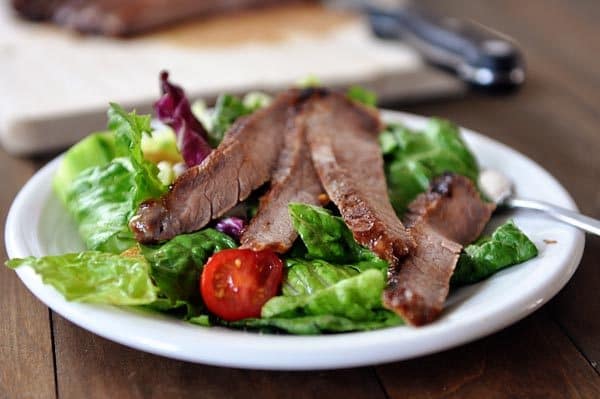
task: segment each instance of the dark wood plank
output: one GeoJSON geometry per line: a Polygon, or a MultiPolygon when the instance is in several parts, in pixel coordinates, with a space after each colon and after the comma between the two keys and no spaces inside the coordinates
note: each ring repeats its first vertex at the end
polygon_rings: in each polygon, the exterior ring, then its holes
{"type": "Polygon", "coordinates": [[[197,365],[164,358],[130,349],[111,342],[80,329],[54,313],[55,340],[57,367],[58,390],[60,399],[127,398],[186,398],[191,397],[214,398],[239,398],[244,399],[256,397],[267,398],[381,398],[385,397],[372,368],[317,372],[281,372],[255,371],[197,365]]]}
{"type": "Polygon", "coordinates": [[[586,241],[586,246],[582,263],[573,278],[553,302],[554,308],[554,316],[569,335],[572,340],[585,355],[595,369],[600,373],[600,317],[600,302],[598,298],[598,287],[600,287],[600,273],[598,269],[600,256],[600,237],[589,236],[586,241]]]}
{"type": "Polygon", "coordinates": [[[390,398],[432,399],[441,398],[536,398],[553,399],[598,397],[600,390],[600,380],[594,371],[544,311],[540,311],[535,315],[500,333],[468,345],[445,352],[409,361],[378,367],[377,370],[390,398]]]}
{"type": "MultiPolygon", "coordinates": [[[[4,227],[0,231],[0,316],[0,389],[0,398],[51,398],[55,396],[54,374],[51,335],[48,309],[30,294],[14,272],[4,267],[4,263],[7,257],[4,247],[4,227]]],[[[10,158],[4,151],[0,150],[0,167],[4,171],[3,175],[2,190],[0,190],[0,220],[5,221],[11,202],[17,191],[34,171],[28,162],[10,158]]]]}

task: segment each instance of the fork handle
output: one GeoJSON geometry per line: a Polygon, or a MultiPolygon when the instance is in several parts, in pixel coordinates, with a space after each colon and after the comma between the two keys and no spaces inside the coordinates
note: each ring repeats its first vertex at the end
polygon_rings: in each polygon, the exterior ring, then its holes
{"type": "Polygon", "coordinates": [[[518,198],[509,198],[502,204],[511,208],[526,208],[541,211],[556,219],[579,228],[587,232],[600,236],[600,221],[591,217],[583,215],[577,212],[553,205],[542,201],[518,198]]]}

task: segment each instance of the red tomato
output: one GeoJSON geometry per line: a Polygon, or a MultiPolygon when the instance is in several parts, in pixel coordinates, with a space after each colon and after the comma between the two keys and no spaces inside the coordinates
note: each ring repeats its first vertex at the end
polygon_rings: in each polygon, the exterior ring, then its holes
{"type": "Polygon", "coordinates": [[[205,265],[200,282],[200,288],[203,300],[209,310],[224,320],[233,321],[251,317],[260,317],[262,306],[271,298],[277,294],[283,278],[283,263],[273,251],[256,251],[245,249],[228,249],[219,252],[212,256],[205,265]]]}

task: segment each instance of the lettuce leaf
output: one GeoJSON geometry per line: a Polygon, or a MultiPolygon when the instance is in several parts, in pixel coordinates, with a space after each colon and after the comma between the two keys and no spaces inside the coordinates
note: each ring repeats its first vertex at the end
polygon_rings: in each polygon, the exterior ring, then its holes
{"type": "Polygon", "coordinates": [[[402,126],[393,124],[388,126],[386,130],[380,135],[380,143],[385,161],[385,169],[391,203],[398,214],[402,215],[411,201],[419,194],[427,190],[431,179],[445,172],[452,172],[463,175],[476,182],[479,172],[478,166],[475,158],[461,138],[457,127],[448,121],[432,118],[422,133],[414,132],[402,126]]]}
{"type": "Polygon", "coordinates": [[[153,303],[157,297],[157,290],[150,279],[148,262],[142,257],[127,257],[96,251],[87,251],[81,253],[37,258],[29,257],[22,259],[12,259],[6,262],[7,267],[14,269],[23,266],[30,266],[41,276],[44,283],[52,285],[56,289],[69,301],[74,301],[121,305],[137,305],[153,303]]]}
{"type": "Polygon", "coordinates": [[[328,287],[340,281],[354,276],[360,273],[358,270],[350,266],[340,266],[334,265],[322,260],[286,259],[286,276],[282,288],[282,292],[284,296],[309,295],[328,287]]]}
{"type": "Polygon", "coordinates": [[[141,246],[141,252],[150,264],[150,275],[160,290],[160,294],[168,299],[171,305],[185,304],[200,305],[201,301],[198,282],[204,265],[210,256],[219,251],[237,246],[234,240],[228,236],[213,229],[205,229],[194,233],[179,235],[161,245],[147,246],[141,246]]]}
{"type": "Polygon", "coordinates": [[[359,321],[375,320],[376,316],[375,309],[382,309],[381,296],[385,283],[385,273],[375,269],[370,269],[352,277],[344,279],[334,284],[310,294],[291,296],[280,296],[272,298],[263,306],[261,313],[262,318],[290,318],[307,316],[330,315],[337,316],[359,321]]]}
{"type": "Polygon", "coordinates": [[[246,106],[242,100],[235,96],[228,94],[223,94],[218,97],[212,115],[211,129],[209,131],[209,139],[214,148],[222,141],[225,134],[229,128],[239,117],[247,115],[255,111],[257,109],[246,106]]]}
{"type": "Polygon", "coordinates": [[[144,159],[142,149],[142,134],[150,132],[150,116],[137,116],[134,112],[128,114],[118,105],[110,104],[108,125],[114,135],[114,148],[116,157],[107,163],[86,169],[76,175],[65,190],[64,196],[67,209],[77,223],[79,232],[88,249],[116,253],[120,253],[135,244],[128,223],[142,201],[161,195],[166,188],[158,178],[158,167],[144,159]]]}
{"type": "Polygon", "coordinates": [[[466,247],[460,257],[455,271],[451,279],[453,285],[458,285],[471,284],[482,280],[507,267],[521,263],[531,259],[538,255],[538,251],[535,245],[516,225],[513,221],[507,221],[493,232],[492,237],[483,237],[475,243],[466,247]]]}
{"type": "Polygon", "coordinates": [[[241,99],[230,94],[224,93],[219,96],[213,109],[209,109],[204,101],[200,100],[194,102],[192,106],[192,111],[196,118],[201,121],[206,128],[210,145],[214,148],[218,146],[231,126],[239,117],[248,115],[259,109],[266,107],[272,102],[272,97],[266,93],[256,91],[249,92],[241,99]]]}
{"type": "Polygon", "coordinates": [[[64,156],[53,178],[53,189],[63,204],[66,204],[67,191],[74,179],[83,171],[89,168],[97,166],[103,166],[109,163],[116,155],[115,141],[113,135],[109,132],[100,132],[91,134],[70,148],[64,156]]]}
{"type": "Polygon", "coordinates": [[[228,324],[229,326],[240,328],[257,329],[265,332],[284,331],[292,334],[305,335],[311,335],[323,333],[333,333],[371,330],[400,325],[404,324],[401,318],[394,313],[386,310],[374,310],[372,319],[360,321],[338,316],[330,315],[305,316],[293,318],[277,318],[247,319],[228,324]]]}
{"type": "Polygon", "coordinates": [[[156,165],[144,158],[142,148],[142,136],[145,134],[151,134],[150,115],[137,115],[134,111],[130,113],[126,113],[120,105],[111,103],[108,112],[109,121],[108,126],[115,136],[117,155],[128,159],[132,165],[133,173],[133,177],[136,184],[131,190],[134,195],[134,198],[138,204],[145,199],[159,196],[164,192],[165,188],[158,178],[158,169],[156,165]]]}
{"type": "Polygon", "coordinates": [[[66,199],[67,209],[78,225],[79,233],[88,249],[116,253],[122,252],[134,245],[135,241],[128,225],[128,221],[139,203],[135,197],[134,189],[136,185],[134,168],[129,160],[125,158],[118,158],[104,166],[87,169],[78,175],[67,190],[66,199]]]}
{"type": "Polygon", "coordinates": [[[244,95],[242,101],[247,110],[253,112],[259,109],[266,107],[272,103],[272,98],[269,94],[259,91],[251,91],[244,95]]]}
{"type": "Polygon", "coordinates": [[[306,249],[305,258],[319,260],[339,264],[351,264],[358,270],[369,268],[371,263],[376,264],[378,268],[387,269],[387,262],[379,258],[370,250],[361,246],[355,241],[351,232],[341,217],[335,216],[328,210],[321,207],[299,203],[289,203],[288,210],[293,226],[298,233],[306,249]]]}
{"type": "Polygon", "coordinates": [[[200,315],[188,318],[187,321],[193,324],[194,324],[206,327],[213,325],[210,316],[203,314],[204,315],[200,315]]]}
{"type": "Polygon", "coordinates": [[[369,107],[377,107],[377,96],[375,93],[360,86],[351,86],[348,90],[346,94],[348,98],[352,100],[360,103],[369,107]]]}
{"type": "Polygon", "coordinates": [[[293,258],[286,260],[286,277],[282,287],[282,292],[284,296],[292,296],[312,294],[318,291],[328,287],[340,281],[357,275],[365,270],[374,269],[383,271],[387,270],[387,263],[376,257],[374,257],[370,260],[364,260],[346,265],[335,265],[322,260],[310,260],[293,258]]]}
{"type": "Polygon", "coordinates": [[[360,257],[362,247],[356,243],[351,232],[347,227],[341,217],[332,216],[331,212],[321,207],[298,203],[290,203],[288,207],[289,214],[293,225],[307,249],[307,257],[311,259],[319,259],[335,263],[339,263],[352,262],[360,257]]]}

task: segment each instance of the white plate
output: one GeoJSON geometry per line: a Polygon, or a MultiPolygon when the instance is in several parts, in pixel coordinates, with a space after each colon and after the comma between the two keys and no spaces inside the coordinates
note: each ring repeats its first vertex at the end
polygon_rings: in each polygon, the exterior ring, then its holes
{"type": "MultiPolygon", "coordinates": [[[[520,211],[511,215],[519,226],[531,237],[540,250],[539,257],[503,271],[485,281],[453,293],[441,318],[433,324],[419,328],[401,326],[373,331],[316,336],[269,335],[225,329],[220,327],[206,328],[193,325],[162,315],[135,309],[67,302],[52,287],[44,285],[31,268],[22,267],[16,272],[28,288],[45,304],[77,325],[106,338],[137,349],[181,360],[218,365],[262,369],[321,369],[357,366],[406,359],[447,349],[492,333],[524,317],[545,303],[564,286],[576,269],[583,252],[584,234],[574,228],[546,218],[540,214],[520,211]],[[555,244],[547,244],[543,240],[555,240],[555,244]]],[[[51,191],[51,179],[60,159],[55,159],[38,172],[25,186],[14,201],[8,216],[5,235],[7,251],[10,257],[41,256],[82,250],[83,246],[69,217],[51,191]]],[[[501,170],[513,179],[517,192],[522,196],[543,199],[571,209],[576,209],[574,202],[561,185],[548,173],[528,158],[493,140],[463,129],[463,135],[482,166],[501,170]]],[[[402,122],[411,127],[422,127],[427,119],[418,116],[392,112],[384,112],[386,121],[402,122]]],[[[494,223],[502,221],[495,217],[494,223]]]]}

